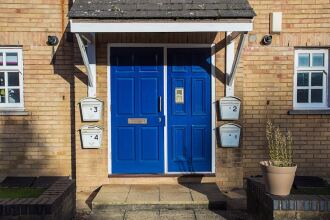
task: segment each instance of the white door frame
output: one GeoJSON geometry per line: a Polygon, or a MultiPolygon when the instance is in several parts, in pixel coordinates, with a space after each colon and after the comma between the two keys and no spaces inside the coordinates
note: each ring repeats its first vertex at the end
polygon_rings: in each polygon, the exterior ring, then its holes
{"type": "Polygon", "coordinates": [[[187,44],[183,43],[179,44],[143,43],[108,43],[107,46],[107,96],[108,109],[107,113],[108,117],[108,174],[111,175],[112,173],[112,163],[111,128],[111,77],[110,48],[113,47],[162,47],[164,50],[164,110],[165,121],[164,132],[164,174],[215,174],[215,167],[216,141],[215,143],[216,135],[216,99],[215,76],[215,44],[187,44]],[[168,172],[168,141],[167,126],[168,128],[167,119],[167,58],[167,48],[211,48],[211,103],[212,103],[211,107],[212,115],[211,119],[212,147],[211,153],[212,153],[212,172],[168,172]]]}

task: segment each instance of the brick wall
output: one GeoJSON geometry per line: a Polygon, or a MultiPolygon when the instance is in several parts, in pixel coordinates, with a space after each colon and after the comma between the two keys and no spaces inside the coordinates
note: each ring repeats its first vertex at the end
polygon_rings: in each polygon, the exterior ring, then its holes
{"type": "Polygon", "coordinates": [[[56,1],[52,0],[35,0],[31,1],[21,0],[0,0],[0,45],[22,46],[24,61],[24,89],[25,109],[27,116],[0,116],[0,178],[9,175],[71,175],[71,143],[70,84],[72,80],[71,44],[65,42],[62,36],[67,24],[66,12],[68,8],[67,0],[56,1]],[[56,48],[56,63],[52,65],[52,47],[46,45],[47,35],[55,35],[62,39],[61,45],[56,48]]]}
{"type": "MultiPolygon", "coordinates": [[[[65,32],[68,23],[66,15],[68,10],[68,0],[55,1],[51,0],[2,0],[0,4],[0,45],[22,45],[24,58],[24,79],[26,116],[0,116],[0,177],[8,175],[67,175],[76,174],[78,190],[92,190],[112,180],[108,178],[107,117],[107,102],[105,104],[103,119],[99,124],[104,127],[104,136],[102,150],[81,150],[79,130],[82,125],[78,103],[80,99],[87,96],[87,77],[81,60],[81,56],[76,44],[70,43],[65,32]],[[61,42],[55,49],[56,58],[54,66],[52,62],[52,47],[46,45],[47,35],[58,35],[61,42]]],[[[313,174],[330,178],[329,164],[330,150],[330,116],[322,115],[303,115],[297,116],[287,115],[287,111],[292,109],[293,56],[295,46],[330,46],[330,0],[289,0],[270,1],[250,0],[257,14],[254,23],[254,31],[249,34],[238,70],[235,86],[235,95],[243,99],[242,114],[240,123],[243,127],[243,136],[241,148],[235,149],[227,149],[217,148],[216,157],[217,180],[222,186],[229,187],[243,186],[242,177],[259,173],[258,162],[267,158],[265,144],[265,123],[267,118],[273,119],[274,123],[284,129],[289,128],[293,131],[295,144],[294,149],[294,157],[299,167],[298,174],[313,174]],[[269,33],[269,14],[273,11],[283,11],[283,33],[274,36],[272,45],[266,47],[259,44],[264,35],[269,33]]],[[[223,43],[224,33],[216,34],[163,34],[152,33],[148,34],[97,34],[97,93],[100,98],[107,101],[107,59],[106,43],[215,43],[218,50],[216,55],[217,75],[216,89],[218,99],[224,96],[224,52],[223,43]]],[[[218,121],[218,125],[223,123],[218,121]]]]}
{"type": "Polygon", "coordinates": [[[330,156],[330,140],[329,136],[330,126],[330,116],[324,115],[288,115],[287,111],[292,110],[293,90],[294,56],[295,47],[330,47],[330,0],[298,0],[287,0],[271,1],[249,0],[257,14],[254,23],[254,31],[250,33],[249,41],[245,48],[242,65],[244,65],[243,100],[243,123],[244,127],[243,134],[243,154],[244,176],[259,174],[258,162],[267,158],[266,152],[265,125],[267,118],[272,119],[275,125],[279,126],[284,130],[289,129],[293,132],[294,146],[294,160],[298,165],[298,174],[305,175],[318,175],[329,178],[330,174],[329,164],[330,156]],[[269,13],[279,11],[283,12],[283,32],[279,35],[273,35],[273,43],[269,46],[262,46],[260,42],[263,36],[269,33],[269,13]]]}

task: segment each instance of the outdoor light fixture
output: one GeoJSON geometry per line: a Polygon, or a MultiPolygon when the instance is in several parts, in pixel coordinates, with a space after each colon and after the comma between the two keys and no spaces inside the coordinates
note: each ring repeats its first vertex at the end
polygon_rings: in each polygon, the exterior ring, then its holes
{"type": "Polygon", "coordinates": [[[282,31],[282,12],[272,12],[270,15],[270,33],[275,34],[280,34],[282,31]]]}
{"type": "Polygon", "coordinates": [[[56,46],[57,45],[59,41],[57,37],[58,36],[48,36],[48,39],[47,44],[51,46],[56,46]]]}
{"type": "Polygon", "coordinates": [[[266,45],[270,45],[272,42],[272,35],[265,35],[262,40],[262,44],[268,46],[266,45]]]}

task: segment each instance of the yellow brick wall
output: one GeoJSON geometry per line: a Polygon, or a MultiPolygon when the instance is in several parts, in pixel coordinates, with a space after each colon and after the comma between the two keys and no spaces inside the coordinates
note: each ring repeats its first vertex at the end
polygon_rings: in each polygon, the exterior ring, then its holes
{"type": "Polygon", "coordinates": [[[243,153],[244,177],[260,173],[258,162],[266,158],[265,122],[268,118],[273,120],[274,124],[280,126],[284,132],[287,128],[293,132],[294,148],[294,160],[298,165],[298,175],[319,175],[326,178],[330,177],[329,163],[330,159],[330,141],[329,137],[330,127],[330,116],[324,115],[288,115],[287,111],[292,110],[293,90],[294,56],[295,47],[322,47],[329,48],[330,44],[330,0],[280,0],[276,1],[266,0],[249,0],[258,15],[254,20],[254,31],[250,33],[249,41],[246,45],[241,65],[244,66],[243,76],[244,80],[243,85],[243,153]],[[277,11],[283,12],[283,32],[279,35],[273,35],[273,43],[269,46],[262,46],[260,42],[265,34],[269,34],[269,13],[277,11]]]}
{"type": "MultiPolygon", "coordinates": [[[[102,150],[81,150],[79,130],[82,125],[79,106],[80,99],[87,96],[86,75],[77,45],[68,42],[66,37],[68,0],[1,0],[0,5],[0,45],[23,45],[24,69],[25,106],[29,116],[0,116],[0,178],[9,175],[67,175],[76,174],[78,190],[93,190],[102,184],[111,182],[108,176],[107,102],[105,104],[103,120],[98,123],[104,127],[104,136],[102,150]],[[56,63],[52,64],[52,47],[46,45],[47,35],[57,35],[62,42],[56,49],[56,63]]],[[[258,162],[267,158],[264,132],[266,119],[270,118],[283,129],[290,128],[293,132],[295,144],[294,149],[294,157],[299,167],[298,174],[320,175],[324,177],[330,177],[329,165],[330,153],[330,116],[323,115],[309,116],[305,115],[297,116],[287,115],[287,111],[292,109],[293,54],[295,46],[330,46],[330,0],[281,0],[275,1],[267,0],[249,0],[257,14],[254,23],[254,31],[249,34],[238,70],[235,86],[235,95],[243,99],[242,116],[239,123],[243,126],[242,146],[237,149],[227,149],[217,148],[216,157],[217,181],[224,187],[238,187],[243,185],[242,177],[259,173],[258,162]],[[261,38],[269,32],[269,13],[274,11],[283,11],[283,32],[273,37],[273,44],[267,47],[260,45],[261,38]]],[[[219,79],[216,83],[217,99],[224,96],[223,74],[224,70],[224,50],[222,42],[225,33],[215,34],[171,34],[152,33],[148,34],[97,34],[97,93],[100,98],[107,101],[107,58],[106,43],[216,43],[219,51],[216,55],[217,74],[219,79]]],[[[218,121],[218,125],[224,123],[218,121]]]]}
{"type": "Polygon", "coordinates": [[[47,35],[56,35],[61,39],[67,24],[67,17],[62,13],[68,9],[68,1],[40,0],[0,0],[0,45],[22,46],[24,62],[24,89],[25,111],[29,112],[27,116],[0,116],[0,179],[9,175],[71,175],[71,142],[70,85],[68,81],[72,80],[71,44],[62,42],[56,53],[56,63],[52,66],[52,47],[46,45],[47,35]]]}

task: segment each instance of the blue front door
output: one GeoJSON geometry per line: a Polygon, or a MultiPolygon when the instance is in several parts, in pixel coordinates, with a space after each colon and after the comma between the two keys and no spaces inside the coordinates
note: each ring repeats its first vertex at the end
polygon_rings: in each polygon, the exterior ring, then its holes
{"type": "Polygon", "coordinates": [[[168,49],[168,95],[168,172],[208,172],[212,171],[211,163],[211,57],[211,50],[204,48],[196,48],[192,49],[168,49]]]}
{"type": "Polygon", "coordinates": [[[164,149],[163,145],[164,139],[164,133],[163,92],[163,80],[164,76],[163,65],[163,48],[145,48],[127,47],[123,48],[115,47],[110,48],[111,76],[111,133],[112,155],[112,174],[147,174],[164,173],[164,149]]]}

